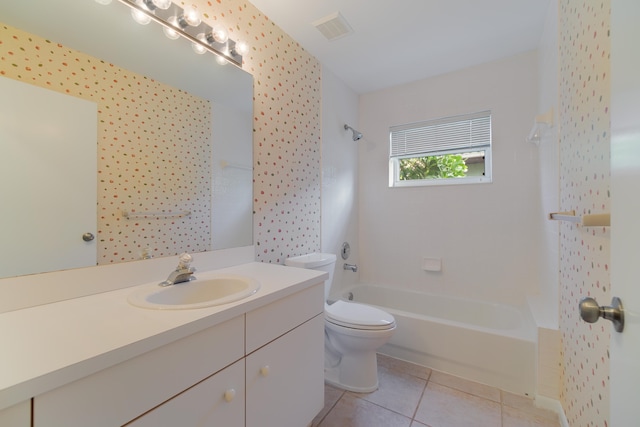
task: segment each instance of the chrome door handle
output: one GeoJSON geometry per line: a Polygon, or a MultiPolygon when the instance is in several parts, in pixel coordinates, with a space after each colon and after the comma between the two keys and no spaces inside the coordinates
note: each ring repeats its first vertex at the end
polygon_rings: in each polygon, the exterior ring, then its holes
{"type": "Polygon", "coordinates": [[[614,328],[617,332],[622,332],[624,328],[624,312],[621,300],[617,297],[612,298],[611,306],[599,306],[596,300],[589,297],[585,297],[580,300],[579,309],[581,317],[585,322],[594,323],[601,317],[613,322],[614,328]]]}

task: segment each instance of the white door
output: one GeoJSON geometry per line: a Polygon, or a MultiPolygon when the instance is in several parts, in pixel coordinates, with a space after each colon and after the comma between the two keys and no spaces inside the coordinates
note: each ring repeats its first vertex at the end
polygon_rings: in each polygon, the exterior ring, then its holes
{"type": "Polygon", "coordinates": [[[83,241],[83,233],[97,234],[97,107],[96,103],[0,76],[0,277],[6,277],[87,266],[96,264],[96,241],[83,241]]]}
{"type": "MultiPolygon", "coordinates": [[[[640,50],[637,45],[640,38],[640,2],[636,0],[613,0],[611,4],[611,80],[612,84],[611,117],[612,130],[611,153],[611,195],[612,199],[611,244],[611,294],[621,298],[625,315],[625,327],[621,334],[612,330],[610,350],[611,370],[610,374],[611,388],[611,427],[640,426],[640,224],[640,50]]],[[[602,305],[609,305],[609,302],[597,301],[602,305]]]]}

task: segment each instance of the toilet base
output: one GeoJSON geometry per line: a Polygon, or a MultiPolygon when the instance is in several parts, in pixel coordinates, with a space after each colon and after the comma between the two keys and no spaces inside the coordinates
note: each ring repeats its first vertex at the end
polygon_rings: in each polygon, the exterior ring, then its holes
{"type": "Polygon", "coordinates": [[[334,367],[325,367],[325,383],[344,390],[360,393],[369,393],[378,389],[377,360],[376,352],[371,351],[364,353],[358,353],[352,356],[343,355],[339,364],[334,367]]]}

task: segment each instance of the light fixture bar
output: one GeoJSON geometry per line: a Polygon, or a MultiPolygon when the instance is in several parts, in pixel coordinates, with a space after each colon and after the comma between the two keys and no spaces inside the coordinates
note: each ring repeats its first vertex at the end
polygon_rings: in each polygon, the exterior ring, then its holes
{"type": "Polygon", "coordinates": [[[223,43],[214,42],[208,44],[206,35],[210,34],[214,29],[203,22],[194,27],[189,25],[183,26],[179,25],[177,26],[173,25],[168,21],[173,17],[177,17],[179,22],[185,11],[174,3],[167,9],[156,8],[150,11],[144,4],[144,1],[139,3],[133,0],[117,0],[127,6],[149,17],[150,19],[182,36],[192,43],[237,66],[242,68],[242,56],[236,48],[236,41],[229,39],[223,43]],[[202,39],[198,38],[198,34],[204,34],[206,38],[202,39]]]}

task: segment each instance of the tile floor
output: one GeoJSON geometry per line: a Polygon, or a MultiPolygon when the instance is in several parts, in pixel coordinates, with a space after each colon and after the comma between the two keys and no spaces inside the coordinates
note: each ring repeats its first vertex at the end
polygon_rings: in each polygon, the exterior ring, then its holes
{"type": "Polygon", "coordinates": [[[531,399],[502,391],[496,388],[476,383],[447,374],[378,354],[379,389],[373,393],[363,394],[346,392],[325,384],[325,407],[312,423],[312,427],[498,427],[560,427],[556,413],[536,408],[531,399]]]}

